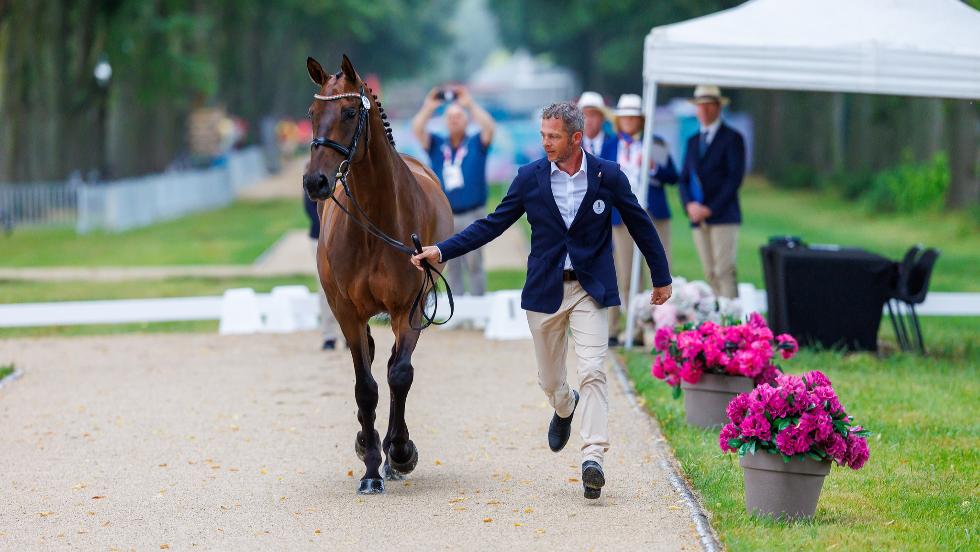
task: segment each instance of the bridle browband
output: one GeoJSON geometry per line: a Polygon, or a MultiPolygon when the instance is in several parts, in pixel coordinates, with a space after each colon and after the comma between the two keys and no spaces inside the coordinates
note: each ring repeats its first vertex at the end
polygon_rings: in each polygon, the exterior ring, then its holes
{"type": "MultiPolygon", "coordinates": [[[[387,234],[371,221],[351,192],[347,180],[361,133],[365,131],[368,113],[371,105],[362,85],[359,92],[352,92],[329,95],[313,94],[316,100],[331,101],[349,98],[359,98],[357,125],[350,145],[346,147],[326,137],[314,137],[311,142],[311,149],[321,146],[329,147],[344,156],[335,173],[335,179],[340,182],[346,195],[364,220],[360,220],[338,201],[335,194],[331,194],[330,199],[352,220],[370,234],[380,239],[388,245],[411,256],[422,251],[422,246],[417,234],[413,233],[411,237],[415,250],[387,234]]],[[[409,323],[411,328],[419,331],[431,325],[443,325],[451,319],[454,313],[454,301],[449,283],[439,270],[432,266],[426,259],[422,261],[425,278],[410,310],[409,323]],[[436,277],[442,280],[446,288],[450,311],[449,317],[441,322],[435,320],[438,310],[438,293],[434,294],[432,314],[426,314],[424,306],[419,307],[427,294],[426,287],[431,292],[437,289],[436,277]],[[422,323],[416,327],[414,321],[416,311],[420,312],[422,323]]]]}

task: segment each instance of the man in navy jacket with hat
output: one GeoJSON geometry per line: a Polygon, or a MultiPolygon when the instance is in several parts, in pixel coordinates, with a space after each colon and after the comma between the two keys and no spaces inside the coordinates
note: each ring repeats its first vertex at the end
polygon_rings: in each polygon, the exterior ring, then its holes
{"type": "Polygon", "coordinates": [[[620,304],[611,243],[611,208],[616,207],[651,269],[653,290],[650,302],[662,305],[671,295],[671,278],[665,254],[654,226],[632,192],[628,180],[616,164],[583,152],[582,145],[584,121],[581,111],[571,102],[550,105],[542,113],[541,134],[546,157],[522,167],[496,211],[435,246],[428,246],[411,260],[419,268],[422,259],[435,262],[459,257],[492,241],[526,213],[532,232],[526,282],[521,296],[535,347],[540,385],[555,410],[548,432],[549,447],[556,452],[564,447],[570,435],[572,417],[581,396],[567,385],[565,360],[570,331],[578,358],[582,408],[582,479],[586,498],[598,499],[605,481],[602,459],[609,447],[608,402],[605,359],[608,348],[608,307],[620,304]]]}
{"type": "Polygon", "coordinates": [[[692,101],[695,105],[700,126],[699,133],[688,139],[679,185],[682,200],[693,228],[695,244],[706,278],[717,296],[737,298],[736,259],[737,239],[741,216],[738,194],[745,172],[746,154],[744,140],[740,133],[723,122],[721,115],[722,106],[729,103],[717,86],[701,85],[696,87],[692,101]]]}

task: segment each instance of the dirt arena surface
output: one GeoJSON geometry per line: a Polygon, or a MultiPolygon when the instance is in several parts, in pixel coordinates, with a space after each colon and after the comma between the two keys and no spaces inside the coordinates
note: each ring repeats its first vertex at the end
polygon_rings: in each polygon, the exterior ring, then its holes
{"type": "MultiPolygon", "coordinates": [[[[354,492],[364,468],[353,452],[356,423],[351,362],[347,352],[321,353],[314,333],[228,337],[206,334],[172,334],[0,340],[0,357],[24,369],[24,376],[0,391],[0,550],[46,549],[123,550],[381,549],[696,550],[701,548],[689,513],[661,470],[652,425],[630,405],[616,376],[609,373],[612,447],[605,460],[607,483],[599,502],[582,498],[577,423],[568,447],[558,455],[547,449],[546,430],[552,413],[537,385],[531,341],[487,341],[477,332],[427,330],[415,356],[416,375],[406,418],[421,459],[407,481],[388,482],[386,495],[361,497],[354,492]]],[[[392,340],[389,329],[378,327],[375,375],[381,389],[377,428],[383,435],[387,425],[388,394],[383,371],[392,340]]]]}

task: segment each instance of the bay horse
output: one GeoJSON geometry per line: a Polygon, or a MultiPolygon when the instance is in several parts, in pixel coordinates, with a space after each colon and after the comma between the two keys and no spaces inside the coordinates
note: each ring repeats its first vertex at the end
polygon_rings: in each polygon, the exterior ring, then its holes
{"type": "Polygon", "coordinates": [[[307,68],[312,81],[319,87],[309,110],[313,132],[310,161],[303,177],[303,187],[311,199],[318,202],[321,230],[317,250],[317,264],[320,283],[348,344],[353,360],[357,414],[360,427],[355,440],[355,451],[366,466],[358,488],[360,494],[384,493],[384,479],[401,479],[417,466],[418,450],[410,438],[405,418],[406,399],[414,378],[412,359],[426,315],[418,300],[426,295],[426,275],[418,271],[407,257],[413,251],[400,243],[416,232],[422,243],[435,243],[451,235],[453,228],[452,210],[435,174],[415,158],[397,153],[386,116],[377,99],[356,72],[350,60],[344,54],[340,71],[329,75],[313,57],[307,59],[307,68]],[[388,313],[395,339],[387,366],[387,379],[391,396],[388,428],[383,442],[375,428],[376,410],[379,398],[378,384],[370,372],[376,349],[367,321],[380,313],[388,313]],[[382,453],[386,457],[382,475],[382,453]]]}

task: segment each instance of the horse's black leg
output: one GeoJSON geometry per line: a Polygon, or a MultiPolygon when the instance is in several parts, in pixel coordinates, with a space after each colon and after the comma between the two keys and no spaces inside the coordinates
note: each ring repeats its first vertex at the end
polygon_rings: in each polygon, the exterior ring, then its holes
{"type": "Polygon", "coordinates": [[[366,470],[364,475],[361,479],[358,491],[361,494],[378,494],[384,492],[384,486],[379,469],[382,461],[382,452],[379,434],[375,429],[376,411],[379,396],[377,383],[371,373],[371,363],[374,347],[373,342],[366,325],[360,325],[353,339],[345,334],[349,342],[354,365],[355,377],[355,398],[358,408],[357,417],[362,429],[357,434],[355,447],[359,454],[363,451],[363,459],[366,470]]]}
{"type": "Polygon", "coordinates": [[[396,347],[388,366],[388,380],[391,396],[391,412],[385,451],[387,455],[388,477],[397,478],[413,471],[418,461],[417,449],[410,439],[405,417],[405,412],[407,397],[414,378],[414,370],[411,359],[419,338],[419,332],[408,327],[406,315],[404,323],[396,325],[396,347]]]}

